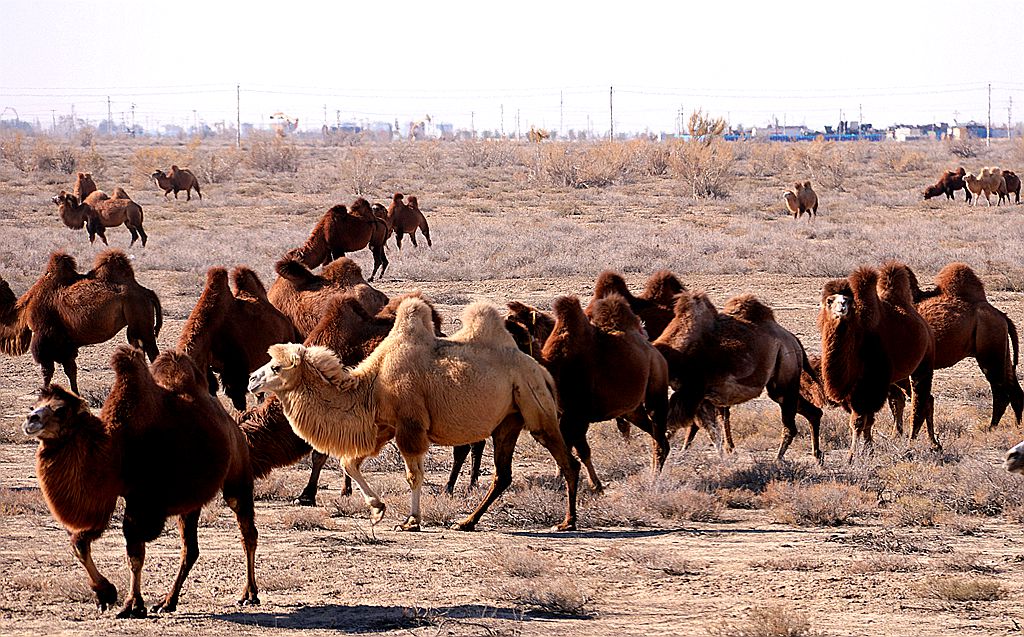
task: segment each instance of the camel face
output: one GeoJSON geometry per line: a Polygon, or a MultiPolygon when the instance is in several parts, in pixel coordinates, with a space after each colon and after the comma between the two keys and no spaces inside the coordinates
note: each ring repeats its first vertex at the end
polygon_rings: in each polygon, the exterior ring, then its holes
{"type": "Polygon", "coordinates": [[[851,307],[851,301],[847,296],[840,294],[833,294],[824,301],[824,305],[833,319],[839,321],[843,319],[849,314],[851,307]]]}
{"type": "Polygon", "coordinates": [[[23,432],[27,435],[41,439],[51,439],[59,437],[63,433],[65,421],[73,410],[61,397],[41,398],[27,417],[23,425],[23,432]]]}
{"type": "Polygon", "coordinates": [[[1006,454],[1003,466],[1007,471],[1013,473],[1024,474],[1024,441],[1010,449],[1006,454]]]}
{"type": "Polygon", "coordinates": [[[275,392],[288,389],[297,383],[301,372],[298,368],[298,364],[301,359],[303,347],[299,345],[290,344],[288,345],[273,345],[268,351],[271,357],[271,361],[255,371],[249,376],[248,391],[252,393],[263,391],[275,392]]]}

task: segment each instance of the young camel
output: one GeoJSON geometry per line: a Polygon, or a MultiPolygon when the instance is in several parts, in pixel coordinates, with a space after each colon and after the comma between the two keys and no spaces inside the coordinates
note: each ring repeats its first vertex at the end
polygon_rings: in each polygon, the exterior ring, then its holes
{"type": "Polygon", "coordinates": [[[257,532],[254,522],[253,479],[244,437],[217,401],[208,396],[202,374],[185,354],[164,351],[149,370],[140,351],[121,345],[110,360],[116,377],[99,419],[91,413],[84,399],[55,385],[43,390],[22,428],[26,434],[40,439],[36,468],[45,499],[55,518],[68,529],[74,554],[86,570],[101,611],[117,603],[117,588],[99,572],[92,558],[92,544],[107,528],[119,496],[125,500],[123,532],[131,575],[131,591],[117,618],[142,618],[147,614],[141,591],[141,578],[146,544],[160,536],[167,516],[177,516],[182,546],[180,568],[171,589],[153,611],[174,612],[183,583],[199,556],[197,530],[201,508],[220,491],[237,518],[246,555],[246,582],[239,604],[258,604],[255,564],[257,532]]]}
{"type": "Polygon", "coordinates": [[[456,526],[462,530],[472,530],[492,502],[511,484],[511,462],[518,434],[525,428],[550,452],[566,479],[566,517],[557,529],[575,528],[578,464],[568,453],[558,427],[554,383],[550,375],[535,361],[518,350],[494,307],[480,302],[469,306],[463,314],[463,328],[449,339],[436,337],[428,304],[413,297],[400,303],[394,327],[387,337],[359,366],[347,371],[328,348],[275,344],[270,351],[272,361],[250,377],[250,391],[267,390],[276,393],[294,430],[316,449],[341,458],[345,470],[361,489],[375,523],[381,519],[386,507],[358,470],[362,459],[374,455],[393,437],[406,464],[406,476],[412,490],[410,516],[400,529],[419,530],[421,517],[420,496],[423,479],[423,457],[431,443],[452,446],[470,444],[491,436],[494,444],[495,475],[489,491],[476,510],[456,526]]]}
{"type": "Polygon", "coordinates": [[[414,246],[418,248],[415,234],[417,229],[421,230],[427,241],[428,247],[432,245],[428,224],[418,205],[418,201],[415,196],[411,196],[407,205],[403,200],[404,194],[394,193],[392,204],[388,207],[387,222],[395,235],[397,247],[401,250],[403,234],[408,234],[414,246]]]}

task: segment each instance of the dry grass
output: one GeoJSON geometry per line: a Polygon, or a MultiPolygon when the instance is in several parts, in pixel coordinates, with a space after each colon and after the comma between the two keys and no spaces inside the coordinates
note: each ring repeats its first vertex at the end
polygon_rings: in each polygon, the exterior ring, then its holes
{"type": "Polygon", "coordinates": [[[743,620],[733,623],[723,623],[717,627],[712,627],[709,633],[719,637],[808,637],[817,633],[812,632],[810,622],[804,614],[789,610],[781,606],[754,606],[743,620]]]}
{"type": "Polygon", "coordinates": [[[513,604],[519,609],[538,611],[545,614],[561,616],[582,616],[587,614],[592,600],[589,594],[570,577],[562,575],[533,578],[516,578],[505,582],[496,589],[501,600],[513,604]]]}
{"type": "Polygon", "coordinates": [[[706,564],[691,560],[671,550],[657,549],[626,549],[614,547],[605,552],[607,556],[620,559],[633,564],[640,568],[665,574],[671,576],[686,576],[699,575],[708,568],[706,564]]]}
{"type": "Polygon", "coordinates": [[[766,489],[763,497],[767,506],[779,522],[801,526],[833,526],[849,524],[860,518],[874,514],[877,508],[875,497],[856,486],[836,483],[830,484],[826,483],[807,486],[787,483],[773,482],[766,489]]]}
{"type": "Polygon", "coordinates": [[[990,578],[972,577],[952,577],[944,575],[926,578],[913,588],[914,592],[921,597],[932,598],[954,602],[993,601],[1004,599],[1008,593],[1007,589],[998,581],[990,578]]]}
{"type": "Polygon", "coordinates": [[[786,556],[784,557],[753,561],[749,564],[753,568],[775,571],[818,571],[823,569],[827,566],[819,559],[811,558],[800,556],[786,556]]]}
{"type": "Polygon", "coordinates": [[[280,518],[282,523],[286,528],[305,531],[314,530],[333,530],[335,526],[327,511],[321,508],[295,507],[282,512],[280,518]]]}
{"type": "Polygon", "coordinates": [[[551,558],[532,548],[498,547],[493,551],[489,552],[481,559],[481,563],[487,570],[505,574],[513,577],[534,578],[551,571],[553,566],[551,558]]]}
{"type": "Polygon", "coordinates": [[[0,492],[0,517],[24,515],[35,515],[48,514],[48,508],[40,490],[35,488],[23,489],[2,488],[0,492]]]}
{"type": "Polygon", "coordinates": [[[894,573],[913,572],[921,569],[921,564],[917,561],[910,559],[903,555],[882,554],[856,560],[850,563],[848,567],[850,573],[858,574],[894,573]]]}

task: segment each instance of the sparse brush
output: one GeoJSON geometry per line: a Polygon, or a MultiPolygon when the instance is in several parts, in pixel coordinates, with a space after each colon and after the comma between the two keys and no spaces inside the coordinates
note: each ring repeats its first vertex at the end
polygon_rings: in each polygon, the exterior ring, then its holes
{"type": "Polygon", "coordinates": [[[946,144],[948,152],[953,155],[962,159],[970,159],[978,156],[978,147],[974,141],[966,138],[957,139],[953,138],[949,138],[946,144]]]}
{"type": "Polygon", "coordinates": [[[852,523],[856,519],[876,513],[876,497],[855,486],[837,483],[826,483],[807,486],[777,482],[773,482],[766,488],[763,499],[779,522],[797,525],[834,526],[852,523]]]}
{"type": "Polygon", "coordinates": [[[921,566],[919,562],[900,555],[880,554],[857,560],[848,565],[847,570],[852,573],[857,574],[891,573],[898,572],[911,572],[920,570],[921,566]]]}
{"type": "Polygon", "coordinates": [[[387,178],[384,165],[377,156],[373,147],[357,147],[349,150],[344,160],[339,163],[336,178],[340,186],[345,190],[357,196],[368,195],[379,190],[382,184],[387,178]]]}
{"type": "Polygon", "coordinates": [[[729,142],[716,139],[708,143],[688,142],[675,145],[671,159],[672,175],[691,185],[692,196],[696,199],[723,198],[729,195],[730,188],[735,180],[734,165],[734,152],[729,142]]]}
{"type": "Polygon", "coordinates": [[[883,168],[893,172],[899,173],[922,170],[928,167],[927,160],[924,154],[918,151],[910,150],[900,145],[884,143],[878,148],[878,161],[883,168]]]}
{"type": "Polygon", "coordinates": [[[720,637],[808,637],[815,634],[811,630],[811,625],[807,617],[803,613],[792,611],[781,606],[754,606],[743,620],[735,623],[724,622],[717,627],[711,627],[708,633],[720,637]]]}
{"type": "Polygon", "coordinates": [[[551,557],[546,557],[536,550],[531,548],[507,547],[497,547],[496,549],[488,551],[481,560],[483,565],[489,570],[507,574],[514,577],[531,578],[537,577],[552,570],[554,562],[551,557]]]}
{"type": "Polygon", "coordinates": [[[225,183],[232,180],[244,158],[242,152],[232,148],[224,148],[216,150],[203,150],[196,153],[195,161],[191,163],[193,171],[202,181],[213,184],[225,183]]]}
{"type": "Polygon", "coordinates": [[[955,602],[994,601],[1004,599],[1008,593],[1007,589],[997,580],[989,578],[952,577],[943,575],[928,577],[913,587],[914,592],[921,597],[932,598],[955,602]]]}
{"type": "Polygon", "coordinates": [[[554,615],[578,616],[585,615],[591,598],[572,578],[565,576],[545,577],[532,578],[517,578],[505,582],[497,588],[501,598],[517,606],[535,610],[554,615]]]}
{"type": "Polygon", "coordinates": [[[819,559],[797,556],[785,556],[787,557],[773,558],[751,562],[750,565],[753,568],[775,571],[817,571],[825,568],[825,564],[819,559]]]}
{"type": "Polygon", "coordinates": [[[44,514],[48,512],[48,508],[40,490],[33,488],[29,489],[25,488],[14,489],[4,488],[0,490],[0,517],[27,515],[44,514]]]}
{"type": "Polygon", "coordinates": [[[679,576],[698,575],[706,569],[708,565],[689,560],[672,549],[648,549],[630,550],[613,547],[604,552],[606,556],[633,563],[639,567],[673,576],[679,576]]]}
{"type": "Polygon", "coordinates": [[[890,504],[886,512],[886,517],[898,526],[935,526],[938,515],[941,511],[941,507],[929,498],[912,495],[903,495],[890,504]]]}
{"type": "Polygon", "coordinates": [[[992,565],[981,561],[980,557],[977,553],[963,552],[965,553],[958,552],[952,554],[941,561],[940,565],[944,571],[961,572],[969,572],[987,574],[992,574],[998,572],[998,569],[992,565]]]}
{"type": "Polygon", "coordinates": [[[799,144],[794,149],[793,158],[795,170],[807,172],[815,183],[836,191],[845,192],[845,186],[855,160],[855,153],[850,141],[846,143],[828,142],[819,139],[812,142],[799,144]]]}
{"type": "Polygon", "coordinates": [[[294,173],[298,171],[300,160],[300,149],[295,143],[287,141],[281,137],[269,135],[251,135],[248,140],[248,162],[251,168],[268,173],[294,173]]]}
{"type": "Polygon", "coordinates": [[[329,530],[335,528],[334,523],[324,509],[318,508],[295,507],[282,512],[281,517],[281,522],[286,528],[303,531],[318,530],[329,530]]]}

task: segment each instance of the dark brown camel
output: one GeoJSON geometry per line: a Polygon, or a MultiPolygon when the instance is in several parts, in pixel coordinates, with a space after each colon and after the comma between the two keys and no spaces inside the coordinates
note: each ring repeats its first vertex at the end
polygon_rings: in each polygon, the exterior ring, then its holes
{"type": "Polygon", "coordinates": [[[387,214],[388,224],[395,235],[397,247],[401,250],[403,234],[408,234],[414,246],[418,248],[415,234],[417,229],[421,230],[427,241],[428,246],[432,246],[427,220],[420,210],[416,196],[410,196],[408,205],[403,201],[404,195],[400,193],[395,193],[387,214]]]}
{"type": "Polygon", "coordinates": [[[292,252],[303,265],[311,269],[344,256],[349,252],[354,252],[369,246],[374,259],[374,267],[369,280],[373,282],[379,267],[382,278],[389,264],[385,249],[385,244],[389,234],[388,222],[375,215],[366,199],[358,198],[348,210],[344,205],[335,205],[327,211],[314,228],[304,245],[292,252]]]}
{"type": "Polygon", "coordinates": [[[164,351],[149,370],[141,352],[121,345],[110,361],[116,376],[99,418],[91,414],[85,400],[55,385],[43,390],[23,427],[25,433],[40,439],[36,469],[45,498],[53,515],[70,533],[73,552],[86,569],[101,611],[117,603],[117,588],[99,572],[92,558],[92,544],[107,528],[119,496],[124,498],[123,532],[131,575],[131,590],[118,618],[144,618],[147,613],[140,589],[146,544],[160,537],[167,517],[177,516],[182,546],[180,568],[171,589],[153,611],[170,612],[176,609],[181,588],[199,554],[197,531],[201,508],[221,491],[228,506],[235,512],[246,555],[246,582],[239,604],[258,604],[255,562],[257,531],[254,523],[253,478],[244,437],[217,401],[208,395],[202,373],[185,354],[164,351]]]}
{"type": "Polygon", "coordinates": [[[624,279],[620,274],[607,270],[600,273],[597,279],[592,299],[586,310],[589,317],[591,307],[598,300],[613,294],[621,295],[641,320],[649,340],[655,341],[675,315],[673,311],[675,296],[686,288],[667,270],[660,271],[651,276],[643,293],[635,297],[628,288],[624,279]]]}
{"type": "Polygon", "coordinates": [[[723,312],[719,312],[703,292],[683,292],[678,297],[673,320],[654,344],[667,360],[674,393],[670,401],[668,427],[670,432],[689,426],[685,447],[692,443],[700,421],[721,451],[723,447],[718,437],[717,417],[722,416],[726,451],[734,449],[730,429],[729,408],[757,397],[766,390],[770,398],[779,404],[784,428],[777,456],[781,461],[797,432],[795,418],[797,413],[803,415],[811,425],[812,454],[819,463],[824,459],[819,444],[821,409],[800,396],[801,370],[810,369],[804,349],[798,339],[775,321],[773,310],[751,295],[741,295],[728,300],[723,312]]]}
{"type": "Polygon", "coordinates": [[[93,192],[84,202],[63,190],[51,200],[58,206],[58,214],[65,225],[72,229],[80,229],[85,226],[90,238],[90,243],[94,242],[95,237],[99,236],[104,244],[108,244],[105,234],[105,228],[125,225],[131,233],[130,247],[140,237],[143,246],[147,244],[148,236],[143,228],[143,212],[141,206],[131,200],[120,187],[112,199],[100,192],[93,192]]]}
{"type": "Polygon", "coordinates": [[[0,282],[0,349],[9,355],[22,355],[29,348],[35,360],[41,367],[44,387],[49,387],[57,363],[61,363],[73,392],[78,392],[76,358],[80,347],[106,342],[127,326],[127,339],[129,343],[143,349],[152,361],[159,354],[156,339],[162,324],[162,311],[157,294],[137,283],[129,258],[120,250],[108,250],[97,255],[93,270],[79,274],[74,258],[62,252],[54,252],[43,275],[20,299],[16,299],[6,282],[0,282]]]}
{"type": "Polygon", "coordinates": [[[929,438],[936,449],[942,449],[934,434],[931,386],[935,361],[935,340],[931,328],[915,307],[911,287],[911,272],[903,263],[889,262],[880,269],[861,267],[845,279],[832,280],[824,286],[818,324],[822,337],[822,359],[821,378],[827,398],[843,405],[850,413],[851,441],[850,458],[855,456],[859,441],[867,448],[872,444],[871,429],[876,413],[885,402],[892,384],[909,378],[914,412],[911,438],[916,437],[922,424],[927,424],[929,438]]]}
{"type": "Polygon", "coordinates": [[[298,342],[302,340],[289,318],[282,313],[269,302],[265,288],[254,271],[245,267],[236,267],[231,274],[234,293],[228,288],[228,274],[225,268],[215,267],[208,270],[206,285],[183,329],[178,342],[178,350],[191,356],[199,368],[206,373],[211,394],[216,395],[218,384],[214,372],[220,375],[225,390],[235,409],[245,410],[248,375],[270,359],[266,352],[270,345],[285,342],[298,342]]]}

